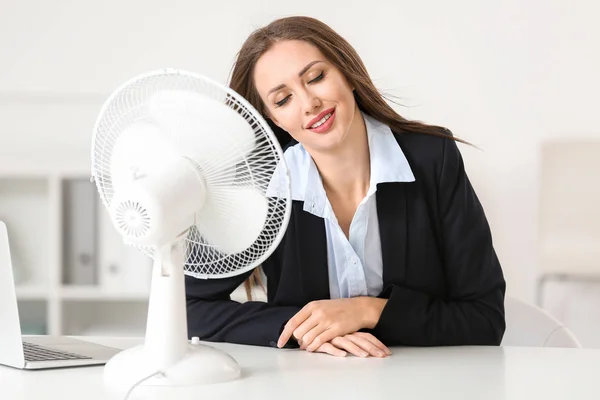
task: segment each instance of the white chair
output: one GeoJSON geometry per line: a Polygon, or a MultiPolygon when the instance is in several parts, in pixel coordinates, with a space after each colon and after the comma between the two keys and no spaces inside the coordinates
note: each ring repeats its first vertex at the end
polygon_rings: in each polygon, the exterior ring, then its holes
{"type": "Polygon", "coordinates": [[[505,308],[506,330],[502,341],[501,346],[553,347],[581,348],[581,344],[570,330],[558,320],[542,309],[536,306],[508,296],[505,296],[505,308]]]}
{"type": "Polygon", "coordinates": [[[539,228],[537,303],[542,308],[544,285],[548,280],[593,281],[600,281],[600,139],[557,139],[542,142],[541,151],[539,206],[539,228]]]}

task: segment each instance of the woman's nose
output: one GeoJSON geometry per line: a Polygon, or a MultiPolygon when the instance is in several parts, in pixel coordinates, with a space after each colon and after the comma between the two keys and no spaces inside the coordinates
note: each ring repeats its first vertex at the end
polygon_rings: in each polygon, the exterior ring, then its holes
{"type": "Polygon", "coordinates": [[[307,92],[305,97],[304,102],[305,115],[309,115],[314,112],[314,110],[319,108],[321,106],[321,102],[319,98],[309,92],[307,92]]]}

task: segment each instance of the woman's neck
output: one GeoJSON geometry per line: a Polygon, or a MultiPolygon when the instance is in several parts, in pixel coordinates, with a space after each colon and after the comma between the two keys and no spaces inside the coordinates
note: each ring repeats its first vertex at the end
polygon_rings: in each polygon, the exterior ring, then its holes
{"type": "Polygon", "coordinates": [[[357,109],[349,132],[344,142],[333,152],[313,154],[313,158],[322,178],[323,185],[329,197],[333,196],[339,199],[353,200],[359,202],[364,198],[369,188],[370,178],[370,158],[368,140],[365,122],[359,110],[357,109]]]}

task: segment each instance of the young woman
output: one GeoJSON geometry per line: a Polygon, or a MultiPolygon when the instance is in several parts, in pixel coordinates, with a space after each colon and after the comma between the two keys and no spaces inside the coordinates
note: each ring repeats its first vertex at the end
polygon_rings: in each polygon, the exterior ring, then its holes
{"type": "Polygon", "coordinates": [[[253,32],[240,49],[229,86],[249,101],[269,121],[285,148],[284,156],[291,172],[293,207],[288,229],[278,248],[262,266],[267,278],[267,303],[250,301],[242,304],[230,300],[229,294],[251,276],[250,272],[236,277],[209,281],[186,278],[189,335],[205,340],[267,346],[293,347],[335,355],[384,356],[391,354],[387,346],[499,345],[505,330],[504,309],[505,279],[493,247],[490,229],[481,205],[467,177],[455,137],[446,129],[404,119],[388,105],[374,86],[358,54],[347,41],[322,22],[305,16],[279,19],[253,32]]]}

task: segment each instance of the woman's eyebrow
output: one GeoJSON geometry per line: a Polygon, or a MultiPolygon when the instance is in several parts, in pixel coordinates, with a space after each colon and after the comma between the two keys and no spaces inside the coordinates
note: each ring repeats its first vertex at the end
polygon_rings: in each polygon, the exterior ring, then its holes
{"type": "MultiPolygon", "coordinates": [[[[302,68],[298,74],[299,77],[301,77],[314,65],[318,63],[323,62],[322,60],[315,60],[306,65],[304,68],[302,68]]],[[[274,92],[283,88],[287,85],[281,84],[269,90],[267,94],[267,96],[274,92]]]]}

